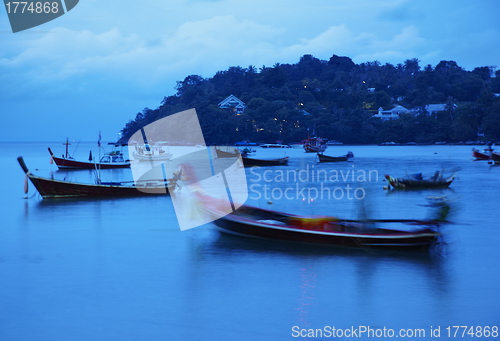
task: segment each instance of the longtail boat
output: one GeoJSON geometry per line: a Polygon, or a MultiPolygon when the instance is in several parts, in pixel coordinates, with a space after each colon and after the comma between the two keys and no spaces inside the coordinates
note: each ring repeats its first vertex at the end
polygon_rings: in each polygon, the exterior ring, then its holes
{"type": "Polygon", "coordinates": [[[244,167],[261,166],[265,167],[266,166],[275,166],[288,165],[289,157],[280,158],[274,159],[259,159],[247,157],[244,154],[242,157],[242,162],[243,160],[244,167]]]}
{"type": "Polygon", "coordinates": [[[491,161],[495,163],[496,164],[500,164],[500,154],[496,152],[492,152],[491,157],[491,161]]]}
{"type": "Polygon", "coordinates": [[[215,148],[215,151],[218,158],[235,158],[239,156],[240,154],[239,150],[235,148],[233,151],[225,151],[218,149],[220,148],[215,148]]]}
{"type": "Polygon", "coordinates": [[[472,159],[479,161],[480,160],[490,160],[492,157],[493,149],[490,144],[489,146],[482,151],[478,150],[479,149],[472,148],[472,159]]]}
{"type": "Polygon", "coordinates": [[[436,219],[430,220],[402,219],[354,220],[348,220],[327,216],[316,216],[308,217],[271,211],[244,205],[229,215],[225,215],[214,211],[210,212],[220,217],[214,222],[221,232],[243,236],[309,243],[334,245],[350,247],[382,248],[412,250],[427,250],[438,241],[441,235],[439,228],[442,224],[449,223],[445,219],[450,207],[443,202],[436,219]]]}
{"type": "Polygon", "coordinates": [[[422,179],[421,173],[403,178],[394,178],[389,175],[385,175],[385,177],[389,183],[389,185],[397,189],[427,189],[444,188],[448,188],[451,184],[455,178],[457,172],[453,172],[451,176],[444,178],[442,172],[438,171],[437,170],[433,177],[426,179],[422,179]]]}
{"type": "Polygon", "coordinates": [[[348,154],[341,156],[338,157],[328,156],[321,153],[318,153],[317,155],[319,159],[319,162],[336,162],[347,161],[350,159],[348,158],[353,158],[354,156],[352,152],[348,152],[348,154]]]}
{"type": "MultiPolygon", "coordinates": [[[[66,153],[60,157],[55,156],[51,149],[52,148],[48,148],[51,158],[55,163],[59,169],[94,169],[98,168],[103,169],[107,169],[126,168],[130,167],[130,161],[124,159],[123,154],[121,151],[115,149],[114,151],[107,153],[97,162],[93,159],[90,152],[89,161],[77,160],[69,154],[68,149],[69,142],[66,140],[66,153]]],[[[121,146],[121,147],[126,146],[126,144],[122,144],[108,143],[113,146],[114,144],[115,148],[121,146]]]]}
{"type": "Polygon", "coordinates": [[[142,181],[104,182],[99,182],[96,184],[89,184],[58,180],[40,177],[31,173],[27,167],[22,157],[18,157],[17,159],[22,169],[43,198],[63,198],[86,197],[126,197],[137,196],[160,195],[167,195],[176,188],[176,181],[172,179],[163,179],[142,181]]]}

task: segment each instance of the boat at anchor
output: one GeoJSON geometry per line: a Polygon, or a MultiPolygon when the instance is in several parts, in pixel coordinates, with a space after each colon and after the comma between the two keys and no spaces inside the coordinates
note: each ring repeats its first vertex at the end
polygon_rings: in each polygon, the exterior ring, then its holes
{"type": "Polygon", "coordinates": [[[51,156],[51,160],[57,165],[59,169],[94,169],[98,168],[103,169],[107,169],[126,168],[130,167],[130,160],[125,160],[122,151],[117,149],[118,146],[122,148],[127,144],[108,143],[116,148],[111,152],[105,153],[98,162],[92,156],[92,152],[90,152],[89,161],[81,160],[77,160],[69,154],[68,149],[69,142],[66,140],[66,153],[60,157],[56,157],[49,146],[48,150],[51,156]]]}
{"type": "Polygon", "coordinates": [[[303,141],[303,147],[306,153],[322,153],[327,149],[327,145],[325,144],[323,139],[319,137],[313,132],[313,134],[309,136],[308,137],[307,139],[303,141]]]}
{"type": "Polygon", "coordinates": [[[319,159],[319,162],[335,162],[348,161],[349,159],[354,157],[353,153],[351,152],[349,152],[345,155],[336,157],[324,155],[323,153],[318,153],[317,155],[319,159]]]}
{"type": "Polygon", "coordinates": [[[146,144],[140,145],[135,144],[135,149],[132,153],[132,158],[137,161],[168,161],[172,159],[173,155],[162,148],[162,144],[159,144],[147,142],[146,144]]]}
{"type": "Polygon", "coordinates": [[[27,167],[22,157],[18,157],[17,159],[26,176],[32,183],[40,194],[44,199],[55,198],[101,197],[126,197],[156,195],[167,195],[175,189],[177,184],[174,179],[165,179],[137,181],[103,182],[99,180],[94,184],[81,183],[51,179],[37,176],[31,173],[27,167]]]}
{"type": "Polygon", "coordinates": [[[449,177],[444,177],[442,171],[436,171],[432,177],[428,179],[424,179],[421,173],[409,175],[403,178],[394,178],[389,175],[385,175],[385,177],[389,183],[389,185],[397,189],[427,189],[448,188],[456,177],[457,170],[449,177]]]}

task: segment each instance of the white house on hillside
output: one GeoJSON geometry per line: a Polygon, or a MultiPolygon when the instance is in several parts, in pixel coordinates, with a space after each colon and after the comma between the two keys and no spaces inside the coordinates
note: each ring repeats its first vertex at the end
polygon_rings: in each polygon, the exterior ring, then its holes
{"type": "MultiPolygon", "coordinates": [[[[426,112],[429,114],[434,114],[434,113],[446,111],[446,104],[429,104],[424,107],[426,112]]],[[[421,109],[420,107],[418,107],[411,109],[410,112],[415,115],[419,113],[420,113],[421,109]]],[[[456,106],[458,105],[454,104],[454,108],[458,107],[456,106]]]]}
{"type": "Polygon", "coordinates": [[[378,113],[372,116],[375,117],[380,118],[383,120],[394,119],[398,119],[400,114],[409,112],[408,109],[407,109],[402,106],[398,105],[392,109],[388,110],[383,110],[382,106],[378,109],[378,113]]]}
{"type": "Polygon", "coordinates": [[[231,94],[231,95],[219,103],[218,106],[221,108],[232,108],[233,112],[237,115],[239,115],[243,113],[244,109],[246,106],[244,102],[243,102],[235,96],[231,94]]]}

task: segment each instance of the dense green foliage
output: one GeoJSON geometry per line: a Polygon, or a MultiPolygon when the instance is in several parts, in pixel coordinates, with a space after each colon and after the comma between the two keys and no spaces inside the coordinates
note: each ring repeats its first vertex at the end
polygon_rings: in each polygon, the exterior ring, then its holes
{"type": "Polygon", "coordinates": [[[372,144],[386,141],[428,143],[439,141],[453,142],[482,139],[500,141],[500,99],[493,94],[500,93],[500,71],[491,79],[489,67],[479,67],[467,72],[453,61],[442,61],[434,67],[428,65],[421,70],[418,59],[410,59],[396,66],[389,64],[382,65],[378,61],[356,64],[350,58],[333,55],[328,62],[309,55],[304,55],[297,64],[276,64],[272,67],[231,67],[225,71],[219,71],[211,78],[206,79],[193,74],[176,83],[176,95],[165,97],[158,108],[154,110],[147,108],[126,124],[122,131],[124,141],[142,127],[159,119],[190,108],[196,109],[207,144],[227,144],[243,140],[272,143],[278,140],[288,143],[303,140],[314,128],[318,136],[351,144],[372,144]],[[423,108],[428,104],[446,103],[446,111],[430,114],[423,109],[417,114],[401,114],[400,119],[383,121],[373,117],[380,106],[387,110],[399,104],[408,109],[423,108]],[[230,109],[220,109],[217,104],[232,94],[247,104],[243,114],[237,115],[230,109]]]}

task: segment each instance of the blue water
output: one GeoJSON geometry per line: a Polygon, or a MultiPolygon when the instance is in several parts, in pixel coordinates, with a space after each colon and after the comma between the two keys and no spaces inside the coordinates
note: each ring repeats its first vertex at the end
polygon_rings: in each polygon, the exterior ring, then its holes
{"type": "MultiPolygon", "coordinates": [[[[410,146],[406,147],[350,146],[329,147],[325,154],[336,156],[352,151],[355,156],[353,163],[316,164],[313,155],[297,150],[258,150],[256,157],[291,156],[290,166],[280,168],[299,172],[306,169],[348,171],[371,171],[379,177],[360,183],[349,179],[326,183],[332,189],[347,186],[364,188],[366,200],[322,198],[297,197],[293,191],[294,200],[277,197],[289,187],[308,188],[321,186],[317,180],[276,182],[277,168],[247,169],[248,185],[267,184],[275,195],[268,198],[251,191],[248,203],[261,207],[300,214],[330,214],[352,219],[364,211],[368,217],[407,218],[426,218],[429,214],[425,196],[447,196],[454,202],[450,219],[460,224],[445,227],[445,242],[437,252],[412,254],[312,246],[283,242],[257,240],[220,234],[212,223],[181,233],[170,197],[86,200],[42,200],[30,182],[28,200],[23,193],[24,175],[15,158],[21,154],[34,174],[91,182],[94,175],[89,171],[62,172],[49,163],[48,146],[61,155],[64,147],[60,144],[38,143],[11,144],[0,143],[0,174],[2,181],[0,243],[0,340],[294,340],[292,329],[321,329],[327,326],[344,329],[366,326],[375,329],[425,329],[425,339],[430,339],[430,328],[441,327],[441,338],[447,338],[446,326],[500,326],[500,225],[498,221],[498,194],[500,190],[500,168],[470,160],[471,148],[466,146],[410,146]],[[385,192],[384,173],[396,176],[420,172],[430,176],[443,167],[447,170],[462,168],[449,190],[397,192],[385,192]],[[270,182],[255,181],[265,173],[270,182]]],[[[132,179],[129,169],[102,171],[103,180],[132,179]]],[[[75,155],[86,159],[89,149],[99,153],[93,144],[81,143],[75,155]]]]}

